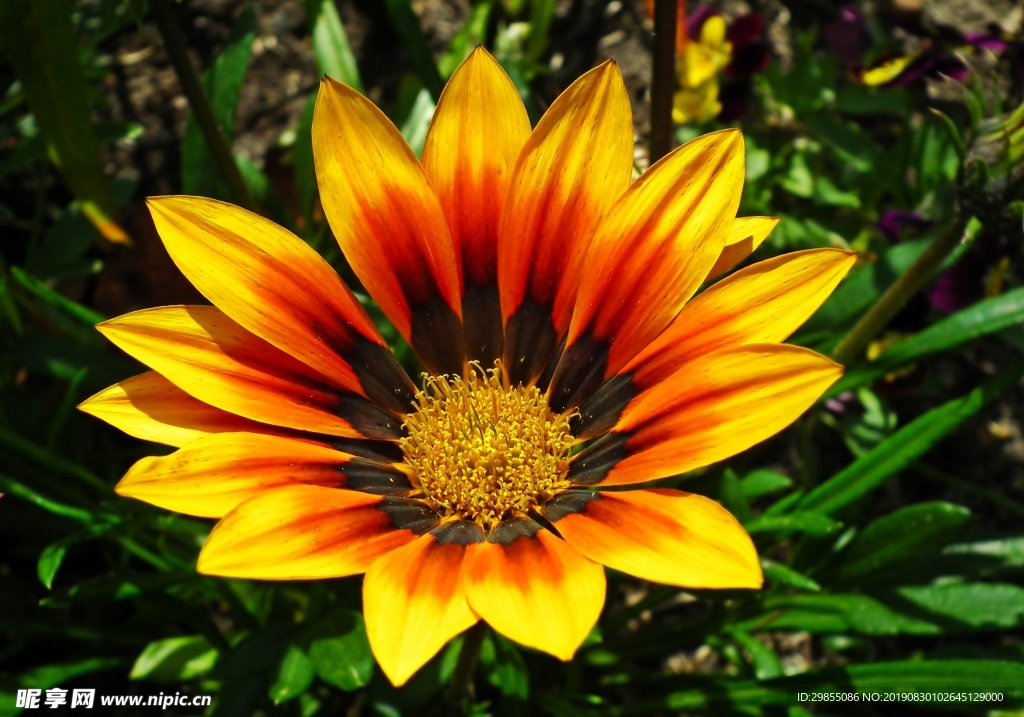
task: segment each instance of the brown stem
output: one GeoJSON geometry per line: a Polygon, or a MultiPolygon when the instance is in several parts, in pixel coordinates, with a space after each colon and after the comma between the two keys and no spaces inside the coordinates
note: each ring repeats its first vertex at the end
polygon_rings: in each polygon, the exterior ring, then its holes
{"type": "Polygon", "coordinates": [[[676,32],[678,5],[676,0],[655,0],[654,21],[654,41],[651,92],[651,127],[649,151],[651,165],[670,151],[673,137],[672,108],[676,82],[675,64],[676,56],[676,32]]]}
{"type": "Polygon", "coordinates": [[[216,119],[197,72],[187,54],[185,39],[178,24],[170,0],[149,0],[150,8],[183,91],[190,104],[194,117],[214,160],[227,184],[233,198],[240,205],[249,209],[255,209],[255,202],[243,178],[230,148],[216,119]]]}

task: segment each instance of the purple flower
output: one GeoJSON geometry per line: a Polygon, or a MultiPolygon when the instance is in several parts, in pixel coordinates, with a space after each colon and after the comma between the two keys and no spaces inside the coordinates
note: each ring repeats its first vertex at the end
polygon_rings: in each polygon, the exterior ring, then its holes
{"type": "Polygon", "coordinates": [[[922,229],[929,226],[933,223],[926,219],[918,212],[899,210],[888,210],[882,213],[878,221],[878,226],[883,235],[892,242],[897,242],[908,228],[922,229]]]}
{"type": "Polygon", "coordinates": [[[866,20],[862,12],[855,5],[845,5],[839,11],[839,17],[828,25],[824,31],[825,43],[845,66],[857,66],[862,60],[864,54],[871,43],[866,20]]]}

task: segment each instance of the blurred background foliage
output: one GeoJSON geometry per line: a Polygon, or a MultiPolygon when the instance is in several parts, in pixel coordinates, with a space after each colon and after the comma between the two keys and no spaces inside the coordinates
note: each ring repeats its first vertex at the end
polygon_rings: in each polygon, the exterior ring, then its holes
{"type": "MultiPolygon", "coordinates": [[[[565,664],[488,635],[468,702],[448,689],[460,646],[458,638],[403,690],[393,690],[375,667],[362,627],[359,578],[308,584],[271,584],[201,577],[193,564],[210,524],[114,497],[112,486],[134,460],[168,449],[141,443],[73,410],[92,393],[143,369],[104,343],[92,326],[103,318],[146,306],[201,302],[165,256],[144,209],[145,196],[172,193],[206,194],[255,208],[309,241],[354,284],[320,210],[309,142],[312,105],[321,73],[367,92],[419,152],[442,83],[476,44],[488,46],[515,80],[533,120],[572,79],[606,57],[617,60],[634,102],[638,171],[648,164],[651,21],[643,0],[187,0],[0,0],[0,583],[0,714],[13,714],[18,688],[93,687],[106,694],[212,693],[211,715],[636,714],[1021,714],[1024,685],[1024,400],[1019,389],[1024,365],[1024,233],[1022,229],[1024,40],[1021,7],[1011,2],[890,0],[857,6],[794,0],[757,0],[685,7],[677,91],[678,142],[722,126],[740,126],[747,140],[747,180],[741,213],[779,215],[783,222],[753,259],[802,248],[836,246],[860,251],[860,265],[794,340],[843,359],[849,370],[818,407],[784,434],[736,459],[669,483],[717,498],[743,521],[759,547],[767,581],[762,592],[682,592],[613,574],[603,619],[573,663],[565,664]],[[797,705],[797,691],[1001,691],[1003,703],[797,705]]],[[[376,311],[386,338],[398,340],[376,311]]]]}

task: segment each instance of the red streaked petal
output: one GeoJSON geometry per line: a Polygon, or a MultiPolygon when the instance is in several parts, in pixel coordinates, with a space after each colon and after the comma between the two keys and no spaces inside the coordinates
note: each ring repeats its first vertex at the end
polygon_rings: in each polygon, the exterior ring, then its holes
{"type": "Polygon", "coordinates": [[[618,371],[669,324],[704,281],[719,254],[739,203],[743,179],[743,136],[736,130],[725,130],[702,136],[682,146],[655,164],[623,195],[596,232],[582,274],[576,308],[568,334],[567,345],[552,380],[550,395],[553,410],[560,411],[575,407],[618,371]]]}
{"type": "Polygon", "coordinates": [[[709,288],[687,305],[671,325],[627,366],[623,373],[632,373],[636,386],[644,389],[667,377],[682,365],[700,356],[726,347],[745,344],[782,342],[813,314],[850,270],[856,261],[856,253],[835,249],[813,249],[784,255],[749,266],[709,288]]]}
{"type": "Polygon", "coordinates": [[[135,438],[178,447],[206,435],[225,432],[248,432],[273,431],[273,427],[261,424],[203,403],[183,391],[154,370],[122,381],[99,392],[79,405],[79,410],[102,420],[135,438]]]}
{"type": "Polygon", "coordinates": [[[348,87],[325,76],[316,102],[312,131],[315,168],[325,214],[345,257],[363,285],[433,373],[461,372],[465,360],[461,324],[461,300],[458,263],[445,217],[418,160],[389,119],[367,99],[348,87]]]}
{"type": "Polygon", "coordinates": [[[694,360],[632,400],[611,430],[575,456],[568,476],[581,484],[621,485],[644,482],[679,474],[731,457],[783,430],[812,405],[841,376],[843,367],[808,349],[788,345],[754,344],[724,349],[694,360]]]}
{"type": "Polygon", "coordinates": [[[220,433],[199,438],[167,456],[144,458],[136,462],[114,489],[120,495],[133,498],[176,512],[203,517],[221,518],[241,503],[267,492],[294,485],[316,485],[328,487],[348,487],[363,490],[372,482],[376,494],[407,492],[411,487],[402,471],[339,451],[328,445],[308,440],[252,433],[220,433]],[[390,484],[396,490],[386,491],[390,484]]]}
{"type": "Polygon", "coordinates": [[[716,502],[698,495],[674,490],[662,489],[596,493],[564,512],[557,503],[541,511],[555,526],[569,544],[591,560],[646,580],[693,589],[760,588],[763,579],[755,547],[747,533],[733,516],[716,502]]]}
{"type": "Polygon", "coordinates": [[[497,261],[498,227],[513,168],[530,131],[529,119],[515,86],[498,63],[483,47],[477,47],[453,74],[440,98],[427,135],[423,151],[423,167],[445,214],[462,270],[462,307],[469,358],[489,367],[501,355],[502,321],[497,291],[497,261]]]}
{"type": "Polygon", "coordinates": [[[414,540],[416,536],[412,531],[395,528],[388,513],[380,508],[386,498],[359,492],[316,486],[291,486],[273,490],[240,504],[214,527],[200,554],[197,569],[202,574],[265,580],[306,580],[340,577],[365,572],[376,559],[414,540]]]}
{"type": "Polygon", "coordinates": [[[372,650],[383,671],[395,686],[401,686],[451,639],[477,622],[478,618],[471,609],[466,599],[462,571],[466,546],[455,543],[439,544],[433,535],[428,534],[376,560],[367,572],[363,587],[363,604],[367,633],[372,650]]]}
{"type": "Polygon", "coordinates": [[[152,368],[198,400],[226,411],[267,424],[331,435],[351,437],[391,438],[400,436],[400,421],[392,414],[363,398],[334,388],[309,368],[241,327],[215,307],[185,306],[141,310],[98,324],[98,330],[125,352],[152,368]]]}
{"type": "Polygon", "coordinates": [[[195,197],[170,196],[150,198],[147,202],[158,232],[175,264],[198,290],[233,320],[252,333],[309,366],[338,385],[397,410],[405,408],[414,389],[361,306],[334,271],[308,244],[278,225],[244,209],[215,200],[195,197]]]}
{"type": "Polygon", "coordinates": [[[541,374],[568,328],[579,284],[581,267],[594,231],[619,196],[628,188],[632,170],[633,130],[630,102],[616,65],[607,63],[583,75],[556,99],[528,139],[515,168],[499,231],[498,264],[502,313],[505,324],[505,365],[515,381],[533,381],[541,374]]]}
{"type": "Polygon", "coordinates": [[[506,544],[484,542],[468,546],[466,564],[466,589],[470,607],[501,634],[521,644],[541,650],[566,661],[570,660],[596,623],[605,600],[605,577],[603,569],[547,530],[540,529],[531,536],[522,536],[506,544]]]}

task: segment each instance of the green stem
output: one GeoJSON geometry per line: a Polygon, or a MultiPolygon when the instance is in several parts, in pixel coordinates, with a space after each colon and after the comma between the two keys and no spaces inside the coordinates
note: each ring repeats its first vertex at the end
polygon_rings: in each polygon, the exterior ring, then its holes
{"type": "Polygon", "coordinates": [[[955,249],[963,237],[966,226],[966,220],[957,217],[924,251],[917,259],[889,288],[860,320],[831,354],[831,358],[841,364],[848,366],[858,361],[862,356],[866,347],[905,305],[910,298],[926,285],[947,256],[955,249]]]}
{"type": "Polygon", "coordinates": [[[676,82],[675,63],[675,50],[677,15],[677,0],[655,0],[653,65],[651,89],[651,127],[649,151],[651,165],[670,151],[672,144],[672,108],[676,82]]]}
{"type": "Polygon", "coordinates": [[[486,633],[486,623],[479,622],[465,633],[458,659],[453,675],[448,687],[447,697],[448,701],[452,706],[465,707],[474,697],[473,677],[486,633]]]}
{"type": "Polygon", "coordinates": [[[255,209],[255,202],[242,176],[231,150],[215,117],[208,99],[202,87],[200,78],[187,54],[185,39],[178,25],[170,0],[150,0],[150,9],[164,42],[169,57],[193,112],[194,117],[214,160],[237,203],[248,209],[255,209]]]}

